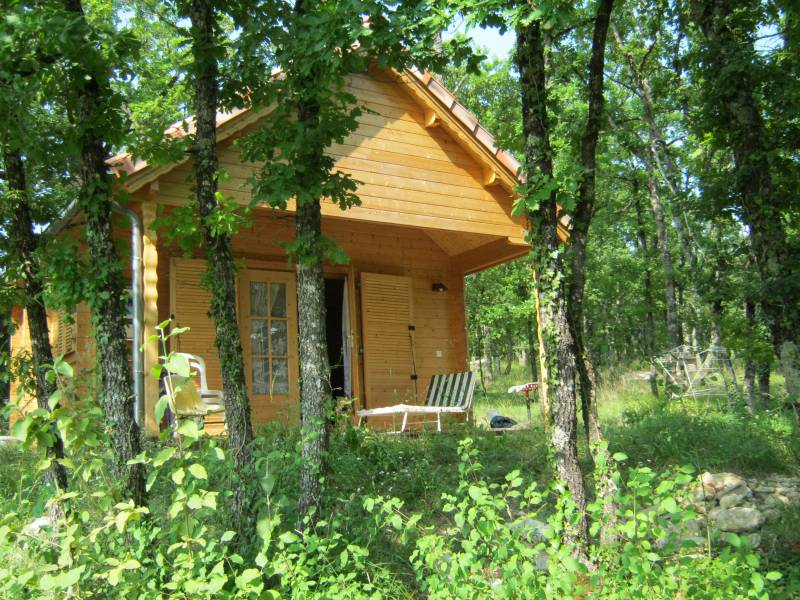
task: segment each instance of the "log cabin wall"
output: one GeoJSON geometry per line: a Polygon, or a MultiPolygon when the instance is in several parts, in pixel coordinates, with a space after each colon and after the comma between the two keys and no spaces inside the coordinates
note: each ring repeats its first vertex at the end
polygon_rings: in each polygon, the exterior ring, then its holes
{"type": "MultiPolygon", "coordinates": [[[[392,398],[364,398],[364,379],[360,316],[360,273],[376,273],[411,277],[415,332],[414,349],[418,378],[419,402],[423,401],[428,382],[433,374],[465,370],[467,366],[467,348],[463,280],[461,274],[453,270],[450,257],[421,230],[391,225],[375,225],[345,220],[326,219],[323,224],[324,233],[341,245],[350,258],[350,264],[345,266],[327,265],[325,275],[354,277],[355,306],[351,307],[354,361],[358,361],[354,372],[359,379],[353,382],[361,406],[378,406],[392,402],[392,398]],[[443,283],[448,289],[444,292],[432,291],[433,283],[443,283]]],[[[199,279],[203,261],[183,261],[174,251],[159,244],[159,272],[163,264],[171,264],[172,272],[169,277],[159,277],[159,317],[165,319],[174,313],[178,324],[193,328],[175,343],[174,349],[202,354],[207,361],[209,386],[219,390],[221,376],[213,342],[215,329],[206,316],[208,309],[208,292],[190,283],[199,279]],[[175,306],[186,307],[175,315],[175,306]],[[170,280],[175,287],[170,290],[170,280]]],[[[254,215],[251,226],[241,231],[234,239],[234,255],[243,261],[246,269],[257,271],[292,271],[282,245],[293,238],[294,225],[291,219],[263,210],[254,215]]],[[[254,424],[262,424],[276,418],[295,419],[298,414],[281,405],[270,406],[263,400],[254,400],[253,405],[254,424]]]]}

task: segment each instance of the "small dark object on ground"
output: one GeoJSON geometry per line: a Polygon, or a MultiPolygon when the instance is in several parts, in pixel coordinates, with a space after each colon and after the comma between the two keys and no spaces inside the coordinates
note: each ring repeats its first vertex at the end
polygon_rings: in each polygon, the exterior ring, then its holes
{"type": "Polygon", "coordinates": [[[518,423],[512,418],[500,415],[495,415],[490,420],[490,427],[496,429],[508,428],[513,426],[518,423]]]}

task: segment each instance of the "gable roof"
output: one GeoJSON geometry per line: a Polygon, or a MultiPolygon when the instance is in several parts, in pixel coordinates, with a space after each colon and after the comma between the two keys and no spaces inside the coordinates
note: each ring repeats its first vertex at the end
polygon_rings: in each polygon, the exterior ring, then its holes
{"type": "MultiPolygon", "coordinates": [[[[488,185],[498,183],[511,192],[520,181],[521,165],[511,154],[497,146],[494,137],[480,124],[475,116],[439,81],[430,72],[422,72],[414,68],[402,71],[388,70],[388,74],[407,91],[426,111],[426,126],[433,126],[441,123],[445,124],[455,140],[467,150],[484,169],[484,183],[488,185]]],[[[124,153],[110,158],[107,162],[115,172],[124,171],[129,176],[125,186],[128,191],[133,192],[187,161],[188,157],[160,166],[153,166],[129,153],[124,153]]],[[[217,114],[218,143],[256,122],[264,113],[244,108],[217,114]]],[[[187,132],[182,121],[174,124],[165,131],[165,136],[178,138],[186,136],[187,132]]],[[[194,130],[194,118],[186,119],[189,133],[194,130]]]]}

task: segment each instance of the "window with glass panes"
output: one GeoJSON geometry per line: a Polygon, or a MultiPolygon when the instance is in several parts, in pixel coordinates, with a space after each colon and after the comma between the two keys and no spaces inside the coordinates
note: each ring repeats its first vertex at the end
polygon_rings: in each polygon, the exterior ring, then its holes
{"type": "Polygon", "coordinates": [[[287,306],[287,283],[264,281],[249,281],[249,300],[250,346],[252,377],[252,393],[260,395],[289,395],[289,322],[287,306]]]}

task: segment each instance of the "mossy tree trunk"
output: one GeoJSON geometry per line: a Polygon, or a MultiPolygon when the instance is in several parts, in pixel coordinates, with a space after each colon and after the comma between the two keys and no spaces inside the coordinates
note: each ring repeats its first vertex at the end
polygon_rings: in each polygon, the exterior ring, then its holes
{"type": "Polygon", "coordinates": [[[552,417],[551,440],[555,453],[557,477],[568,488],[580,519],[576,525],[567,527],[567,537],[581,548],[588,541],[588,532],[585,518],[586,500],[583,477],[578,461],[577,442],[576,394],[574,341],[567,314],[568,290],[563,250],[557,232],[558,218],[548,120],[544,44],[540,20],[535,19],[518,30],[516,58],[521,84],[525,164],[529,199],[524,198],[529,226],[542,347],[552,402],[552,417]],[[537,192],[544,198],[533,200],[537,192]]]}
{"type": "Polygon", "coordinates": [[[216,119],[218,96],[218,70],[215,30],[217,26],[214,5],[210,0],[192,0],[189,12],[192,36],[192,52],[194,63],[194,95],[196,118],[196,131],[192,150],[199,215],[207,266],[207,282],[211,295],[210,315],[215,323],[215,345],[219,354],[229,447],[234,468],[232,517],[234,530],[239,534],[239,543],[247,544],[255,527],[254,498],[249,484],[254,476],[253,463],[251,411],[247,392],[243,351],[236,313],[236,272],[230,235],[216,230],[212,224],[212,217],[219,207],[217,198],[218,166],[216,131],[216,119]]]}
{"type": "MultiPolygon", "coordinates": [[[[312,522],[318,519],[322,492],[322,480],[326,470],[331,393],[330,384],[330,372],[327,351],[324,274],[323,276],[324,244],[321,227],[322,222],[320,198],[298,199],[296,215],[296,239],[300,243],[297,258],[297,275],[301,416],[301,443],[302,463],[300,477],[299,513],[301,517],[309,517],[312,522]]],[[[298,121],[305,130],[312,130],[320,126],[320,108],[316,102],[310,99],[301,102],[298,108],[298,121]]],[[[308,152],[301,159],[309,172],[320,172],[323,159],[323,148],[308,148],[308,152]]],[[[310,9],[303,0],[295,0],[295,10],[300,16],[310,9]]],[[[308,89],[313,89],[314,81],[308,81],[308,89]]],[[[307,139],[314,137],[306,134],[307,139]]]]}
{"type": "Polygon", "coordinates": [[[88,35],[90,28],[79,0],[65,0],[65,9],[75,15],[76,29],[86,47],[78,51],[92,58],[74,68],[72,84],[78,99],[72,123],[77,133],[80,157],[77,175],[80,183],[79,199],[86,218],[85,232],[89,257],[95,271],[88,302],[92,310],[97,346],[97,358],[101,376],[106,424],[115,454],[114,469],[116,478],[122,482],[123,492],[139,504],[144,504],[146,499],[144,469],[143,464],[127,465],[141,450],[140,430],[134,418],[134,403],[126,330],[125,284],[112,227],[112,207],[113,181],[106,163],[109,153],[104,141],[109,113],[117,109],[110,100],[113,94],[109,81],[112,70],[110,66],[103,63],[88,35]]]}
{"type": "MultiPolygon", "coordinates": [[[[31,346],[31,356],[34,373],[34,387],[38,407],[49,411],[49,398],[56,390],[55,384],[47,380],[46,373],[53,363],[43,288],[37,256],[38,240],[33,228],[24,163],[20,151],[6,148],[3,158],[11,205],[4,208],[8,211],[8,238],[15,250],[26,301],[27,321],[31,346]]],[[[68,475],[65,467],[57,461],[64,458],[64,443],[58,431],[54,431],[54,443],[47,451],[53,461],[47,472],[48,482],[56,489],[66,491],[68,484],[68,475]]]]}

